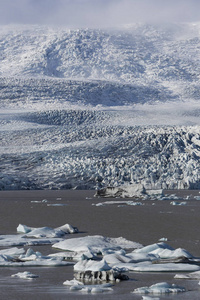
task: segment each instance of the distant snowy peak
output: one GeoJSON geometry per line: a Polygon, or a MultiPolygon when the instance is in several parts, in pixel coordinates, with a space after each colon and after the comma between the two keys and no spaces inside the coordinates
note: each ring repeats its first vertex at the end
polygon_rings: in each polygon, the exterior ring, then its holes
{"type": "Polygon", "coordinates": [[[199,63],[200,53],[199,47],[200,43],[199,31],[200,33],[200,24],[173,24],[162,26],[140,24],[132,25],[127,28],[111,30],[94,30],[87,29],[79,30],[57,29],[42,27],[17,27],[16,29],[11,27],[1,27],[0,33],[1,53],[1,60],[0,64],[1,76],[23,76],[36,77],[46,76],[56,78],[65,78],[115,81],[125,83],[139,83],[145,85],[152,83],[167,81],[174,82],[179,86],[185,82],[195,83],[199,82],[200,61],[199,63]]]}

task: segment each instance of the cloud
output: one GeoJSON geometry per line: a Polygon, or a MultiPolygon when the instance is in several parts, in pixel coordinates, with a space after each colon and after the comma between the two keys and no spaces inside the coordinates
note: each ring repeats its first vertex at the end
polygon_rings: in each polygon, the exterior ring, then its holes
{"type": "Polygon", "coordinates": [[[125,0],[0,0],[0,23],[3,24],[17,23],[26,24],[37,24],[58,25],[62,25],[70,27],[110,27],[126,23],[143,22],[177,22],[200,21],[199,13],[200,7],[200,0],[125,0]]]}

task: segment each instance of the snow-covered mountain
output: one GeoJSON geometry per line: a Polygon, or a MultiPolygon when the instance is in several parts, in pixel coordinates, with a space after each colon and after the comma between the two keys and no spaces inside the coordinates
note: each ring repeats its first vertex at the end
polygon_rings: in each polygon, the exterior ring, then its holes
{"type": "Polygon", "coordinates": [[[0,189],[91,188],[121,185],[127,183],[141,183],[147,188],[200,188],[200,99],[200,23],[156,25],[137,24],[109,30],[82,29],[78,30],[70,30],[63,28],[51,28],[35,26],[0,27],[0,185],[0,189]]]}

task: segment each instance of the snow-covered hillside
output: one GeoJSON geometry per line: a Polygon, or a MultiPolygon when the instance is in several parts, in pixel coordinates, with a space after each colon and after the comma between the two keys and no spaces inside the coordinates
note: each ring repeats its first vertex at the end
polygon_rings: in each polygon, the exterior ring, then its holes
{"type": "Polygon", "coordinates": [[[62,28],[30,27],[0,27],[0,179],[0,189],[91,188],[121,185],[125,183],[141,183],[147,188],[200,188],[200,101],[200,24],[190,24],[150,25],[138,24],[110,30],[70,30],[62,28]]]}

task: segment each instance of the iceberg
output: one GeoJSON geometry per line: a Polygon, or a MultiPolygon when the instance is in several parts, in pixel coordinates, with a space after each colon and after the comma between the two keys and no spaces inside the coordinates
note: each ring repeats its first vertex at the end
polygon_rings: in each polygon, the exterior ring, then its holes
{"type": "Polygon", "coordinates": [[[188,274],[176,274],[174,277],[174,278],[179,279],[200,279],[200,271],[195,271],[197,272],[193,272],[188,274]]]}
{"type": "Polygon", "coordinates": [[[14,277],[22,279],[26,279],[31,280],[35,278],[38,278],[39,276],[27,271],[23,272],[19,272],[15,274],[11,275],[11,277],[14,277]]]}
{"type": "Polygon", "coordinates": [[[80,272],[91,271],[95,272],[98,271],[106,271],[111,270],[111,268],[103,258],[101,261],[83,260],[80,261],[74,265],[74,271],[80,272]]]}
{"type": "Polygon", "coordinates": [[[0,254],[0,265],[1,267],[5,266],[10,267],[14,267],[35,266],[65,266],[73,264],[73,263],[65,261],[64,261],[62,257],[54,257],[44,256],[39,252],[35,252],[31,249],[29,248],[24,255],[24,250],[23,248],[23,253],[22,255],[22,251],[17,253],[15,250],[12,255],[11,251],[10,250],[10,255],[6,254],[0,254]]]}
{"type": "Polygon", "coordinates": [[[146,294],[155,294],[159,295],[166,294],[175,294],[181,292],[185,292],[186,290],[185,288],[174,284],[169,284],[166,282],[162,282],[153,285],[149,287],[144,287],[138,288],[133,291],[133,293],[146,294]]]}
{"type": "Polygon", "coordinates": [[[138,243],[130,241],[127,240],[121,237],[117,238],[113,238],[105,237],[98,235],[94,236],[89,236],[77,238],[73,238],[61,241],[52,245],[52,247],[63,250],[74,251],[84,251],[86,252],[91,251],[94,253],[101,253],[109,249],[115,250],[119,250],[122,248],[129,249],[142,247],[142,245],[138,243]]]}
{"type": "Polygon", "coordinates": [[[29,227],[25,225],[19,224],[17,228],[17,232],[26,234],[25,237],[46,238],[51,237],[49,238],[61,237],[69,233],[77,233],[78,231],[78,229],[74,227],[69,224],[66,224],[62,226],[58,227],[54,229],[47,227],[35,228],[29,227]]]}

